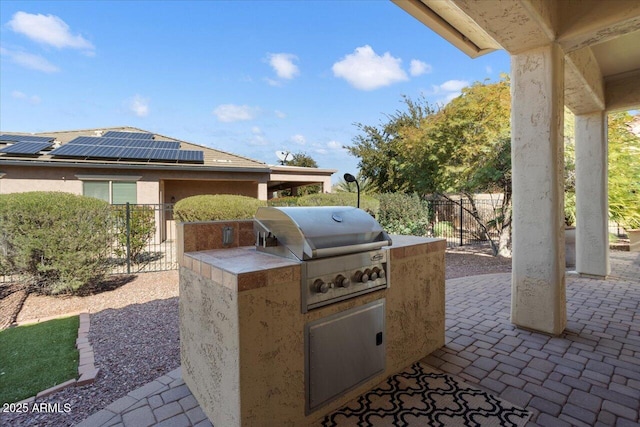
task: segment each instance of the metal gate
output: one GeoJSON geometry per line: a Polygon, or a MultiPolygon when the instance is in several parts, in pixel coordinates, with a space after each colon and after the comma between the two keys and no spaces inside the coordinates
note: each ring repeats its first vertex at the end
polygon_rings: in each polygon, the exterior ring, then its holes
{"type": "Polygon", "coordinates": [[[114,237],[111,250],[110,259],[112,266],[112,273],[117,274],[172,270],[178,268],[175,250],[176,244],[175,239],[176,233],[173,215],[173,204],[128,204],[112,205],[114,222],[114,237]]]}

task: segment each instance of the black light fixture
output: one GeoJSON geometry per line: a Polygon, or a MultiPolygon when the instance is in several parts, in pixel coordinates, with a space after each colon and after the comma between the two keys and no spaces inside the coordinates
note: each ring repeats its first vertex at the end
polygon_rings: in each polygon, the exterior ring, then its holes
{"type": "Polygon", "coordinates": [[[357,189],[357,208],[361,207],[360,206],[360,189],[359,184],[355,176],[349,173],[344,173],[344,178],[346,182],[355,182],[357,189]]]}

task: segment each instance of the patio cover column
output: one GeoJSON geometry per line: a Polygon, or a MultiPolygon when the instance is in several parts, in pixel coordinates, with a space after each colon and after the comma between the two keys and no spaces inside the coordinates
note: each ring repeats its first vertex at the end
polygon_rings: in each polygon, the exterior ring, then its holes
{"type": "Polygon", "coordinates": [[[257,198],[260,200],[267,200],[268,198],[268,192],[267,183],[265,182],[259,182],[258,185],[258,191],[257,198]]]}
{"type": "Polygon", "coordinates": [[[564,59],[562,49],[555,43],[514,55],[511,60],[512,126],[513,251],[511,321],[518,326],[553,334],[560,334],[566,326],[565,257],[564,232],[564,184],[563,175],[564,165],[563,150],[564,59]]]}
{"type": "Polygon", "coordinates": [[[575,149],[576,159],[576,268],[577,273],[604,277],[610,274],[608,231],[608,162],[607,117],[605,112],[601,111],[592,113],[576,116],[575,121],[576,145],[575,149]]]}

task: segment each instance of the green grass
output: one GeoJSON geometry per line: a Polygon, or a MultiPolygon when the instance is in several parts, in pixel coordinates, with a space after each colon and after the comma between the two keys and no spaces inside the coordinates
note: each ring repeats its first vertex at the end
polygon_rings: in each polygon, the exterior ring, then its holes
{"type": "Polygon", "coordinates": [[[0,404],[16,402],[34,395],[41,391],[76,377],[79,357],[75,344],[79,325],[79,316],[53,320],[41,323],[10,328],[0,332],[0,404]]]}

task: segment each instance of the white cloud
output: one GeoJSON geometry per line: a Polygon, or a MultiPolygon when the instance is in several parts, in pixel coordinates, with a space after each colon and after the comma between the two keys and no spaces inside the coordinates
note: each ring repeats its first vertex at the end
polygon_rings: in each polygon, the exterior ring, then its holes
{"type": "Polygon", "coordinates": [[[223,104],[216,107],[211,114],[215,115],[220,122],[228,122],[245,121],[252,120],[255,116],[255,109],[247,105],[223,104]]]}
{"type": "Polygon", "coordinates": [[[266,138],[261,128],[257,126],[253,126],[251,129],[252,137],[249,143],[250,145],[257,146],[264,146],[269,144],[269,142],[266,138]]]}
{"type": "Polygon", "coordinates": [[[36,105],[41,103],[41,98],[36,95],[32,95],[30,96],[20,91],[15,90],[11,92],[11,96],[16,99],[24,100],[29,103],[33,105],[36,105]]]}
{"type": "Polygon", "coordinates": [[[127,106],[129,110],[139,117],[144,117],[148,116],[149,112],[149,99],[145,98],[138,94],[131,98],[127,101],[127,106]]]}
{"type": "Polygon", "coordinates": [[[327,147],[334,150],[343,150],[343,145],[340,143],[336,141],[332,140],[327,143],[327,147]]]}
{"type": "Polygon", "coordinates": [[[402,61],[400,58],[394,58],[388,51],[381,56],[376,54],[369,44],[355,49],[354,53],[346,55],[341,61],[334,63],[332,68],[333,72],[336,77],[345,79],[349,84],[358,89],[363,90],[373,90],[399,82],[408,80],[407,75],[400,65],[402,61]]]}
{"type": "Polygon", "coordinates": [[[25,52],[1,48],[0,49],[0,54],[9,58],[14,63],[26,68],[48,73],[52,73],[60,71],[58,67],[39,55],[32,54],[25,52]]]}
{"type": "Polygon", "coordinates": [[[432,69],[431,65],[419,60],[413,59],[410,63],[410,75],[416,77],[427,73],[431,73],[432,69]]]}
{"type": "Polygon", "coordinates": [[[291,141],[299,145],[304,145],[306,144],[306,140],[304,136],[300,134],[296,134],[291,137],[291,141]]]}
{"type": "Polygon", "coordinates": [[[438,89],[447,92],[458,92],[458,93],[465,87],[469,86],[469,82],[464,80],[450,80],[438,86],[438,89]]]}
{"type": "Polygon", "coordinates": [[[276,73],[279,78],[284,79],[290,80],[299,75],[299,67],[293,62],[298,60],[297,56],[289,53],[278,53],[274,54],[269,54],[267,59],[269,63],[276,73]]]}
{"type": "Polygon", "coordinates": [[[93,54],[95,48],[92,43],[88,41],[80,35],[76,35],[72,34],[69,27],[63,20],[56,16],[52,15],[32,14],[20,11],[15,13],[7,25],[13,31],[24,35],[36,42],[60,48],[70,48],[82,50],[89,54],[93,54]]]}
{"type": "Polygon", "coordinates": [[[275,110],[275,114],[278,118],[282,119],[286,118],[286,114],[284,112],[277,110],[275,110]]]}
{"type": "Polygon", "coordinates": [[[463,80],[450,80],[438,85],[432,86],[433,94],[437,94],[441,96],[436,102],[436,104],[444,105],[446,104],[455,98],[461,95],[461,90],[471,84],[467,81],[463,80]]]}

